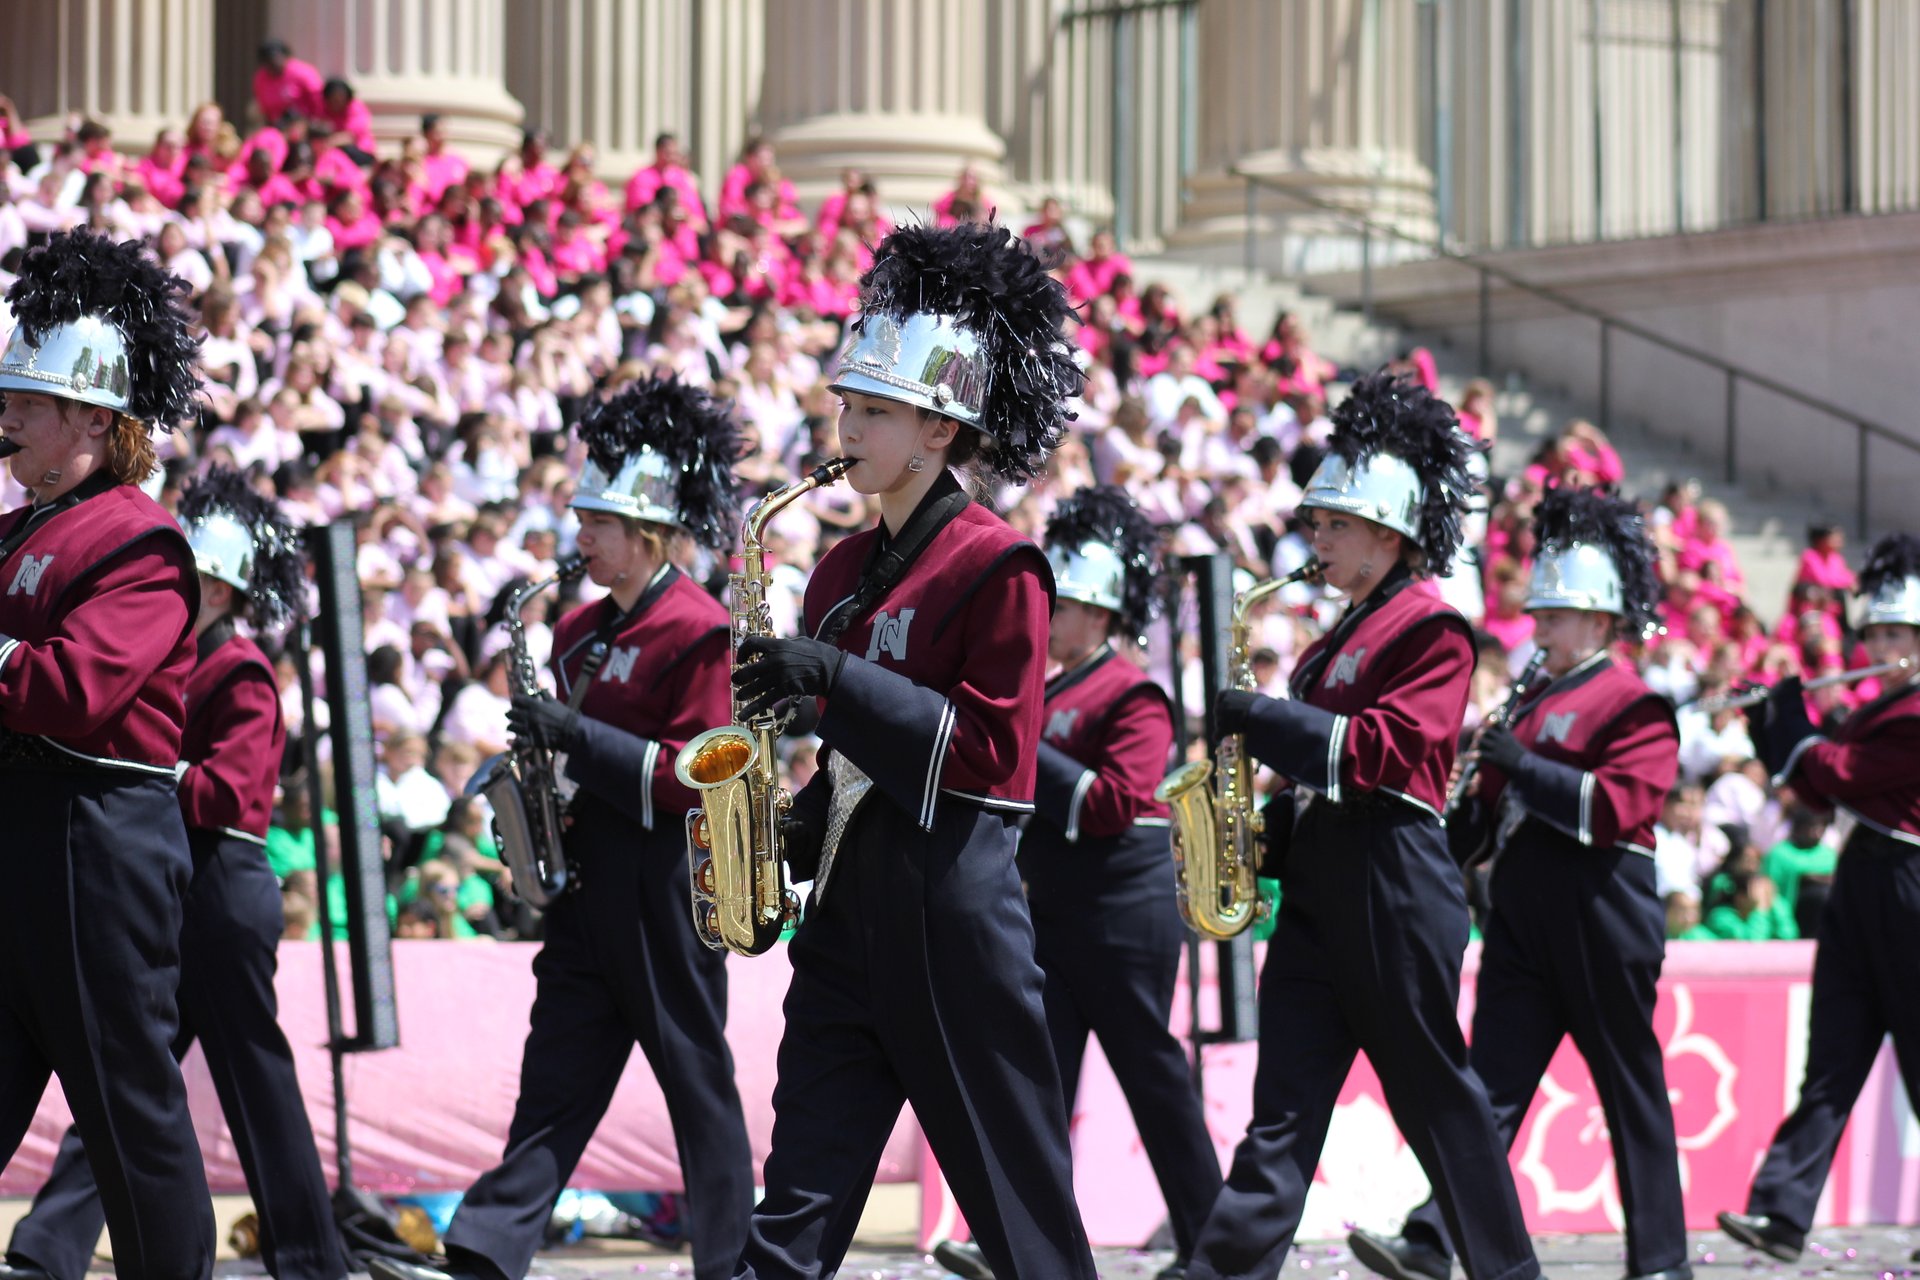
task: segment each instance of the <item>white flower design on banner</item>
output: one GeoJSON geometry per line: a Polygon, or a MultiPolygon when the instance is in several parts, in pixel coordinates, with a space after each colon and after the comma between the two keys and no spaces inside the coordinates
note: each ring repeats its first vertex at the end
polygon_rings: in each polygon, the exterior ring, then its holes
{"type": "MultiPolygon", "coordinates": [[[[1541,1101],[1515,1167],[1534,1191],[1533,1218],[1557,1212],[1582,1213],[1599,1208],[1617,1231],[1624,1226],[1609,1135],[1599,1100],[1590,1078],[1582,1071],[1577,1091],[1558,1082],[1550,1069],[1540,1084],[1541,1101]],[[1566,1126],[1575,1127],[1574,1146],[1568,1146],[1566,1126]],[[1577,1149],[1584,1158],[1570,1161],[1567,1153],[1577,1149]]],[[[1707,1033],[1693,1030],[1694,1006],[1690,988],[1682,983],[1669,988],[1674,1021],[1663,1048],[1670,1102],[1674,1113],[1682,1188],[1691,1182],[1687,1152],[1706,1150],[1739,1115],[1733,1091],[1740,1071],[1721,1045],[1707,1033]]]]}
{"type": "Polygon", "coordinates": [[[1309,1191],[1297,1237],[1304,1239],[1342,1237],[1353,1223],[1376,1224],[1384,1208],[1400,1214],[1429,1198],[1430,1184],[1412,1148],[1406,1144],[1385,1104],[1377,1097],[1365,1093],[1335,1109],[1317,1175],[1309,1191]]]}

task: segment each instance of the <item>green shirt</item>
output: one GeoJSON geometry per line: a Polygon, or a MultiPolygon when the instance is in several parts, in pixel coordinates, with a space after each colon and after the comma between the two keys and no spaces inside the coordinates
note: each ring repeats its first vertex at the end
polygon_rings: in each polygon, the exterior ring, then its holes
{"type": "MultiPolygon", "coordinates": [[[[270,826],[266,839],[266,855],[271,869],[279,880],[284,881],[288,875],[300,871],[313,871],[316,867],[313,827],[295,832],[277,826],[270,826]]],[[[337,814],[330,810],[325,812],[323,822],[328,824],[337,823],[337,814]]]]}
{"type": "Polygon", "coordinates": [[[1787,840],[1781,840],[1764,855],[1762,870],[1775,884],[1780,898],[1786,901],[1790,910],[1796,906],[1798,891],[1802,878],[1809,875],[1832,876],[1837,866],[1838,850],[1824,843],[1817,843],[1809,849],[1798,846],[1787,840]]]}

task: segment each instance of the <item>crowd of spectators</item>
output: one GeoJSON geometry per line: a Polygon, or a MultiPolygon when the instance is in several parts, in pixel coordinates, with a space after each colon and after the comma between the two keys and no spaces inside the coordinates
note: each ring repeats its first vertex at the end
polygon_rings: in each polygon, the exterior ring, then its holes
{"type": "MultiPolygon", "coordinates": [[[[587,405],[648,371],[673,372],[735,404],[751,445],[738,470],[750,494],[776,486],[834,452],[836,403],[824,387],[874,247],[890,228],[881,191],[856,171],[816,208],[802,209],[769,141],[751,137],[716,186],[691,172],[675,135],[657,137],[653,162],[610,187],[586,141],[559,152],[539,127],[489,166],[456,155],[432,114],[405,140],[381,146],[353,89],[268,42],[254,84],[259,123],[245,130],[210,102],[130,157],[99,123],[75,119],[59,142],[36,144],[0,96],[0,280],[34,240],[77,225],[142,239],[190,286],[204,336],[205,410],[165,443],[167,502],[194,471],[217,462],[243,468],[298,521],[351,520],[358,532],[369,682],[400,934],[418,937],[512,936],[531,924],[506,895],[484,803],[463,794],[480,762],[507,746],[508,656],[500,609],[509,589],[550,574],[577,527],[567,505],[582,456],[568,429],[587,405]]],[[[1309,552],[1293,508],[1326,440],[1328,400],[1353,373],[1318,354],[1298,317],[1284,312],[1249,330],[1229,293],[1194,306],[1164,283],[1141,279],[1112,239],[1049,198],[1020,228],[1079,304],[1087,383],[1071,437],[1032,484],[982,495],[1035,536],[1060,497],[1094,481],[1125,486],[1179,554],[1225,551],[1249,579],[1291,571],[1309,552]]],[[[1763,777],[1739,713],[1681,710],[1683,773],[1660,826],[1659,872],[1675,936],[1790,937],[1805,932],[1838,843],[1832,827],[1763,777]]],[[[1682,703],[1750,681],[1835,671],[1855,655],[1844,606],[1852,582],[1838,529],[1815,529],[1789,601],[1770,630],[1746,598],[1724,507],[1679,484],[1646,505],[1666,590],[1664,635],[1621,645],[1656,687],[1682,703]]],[[[1533,507],[1550,486],[1622,484],[1623,461],[1600,429],[1574,421],[1512,476],[1492,468],[1499,427],[1495,387],[1474,379],[1456,396],[1463,428],[1483,444],[1483,489],[1468,528],[1473,554],[1441,590],[1483,631],[1468,729],[1502,700],[1531,643],[1525,605],[1533,507]]],[[[787,509],[769,529],[775,626],[792,632],[808,570],[825,547],[875,516],[861,497],[835,485],[787,509]]],[[[333,842],[330,814],[312,821],[302,779],[290,774],[269,854],[286,885],[290,934],[314,929],[314,830],[333,842]]],[[[1312,587],[1297,586],[1257,617],[1255,676],[1272,689],[1336,608],[1312,587]]],[[[1197,641],[1190,625],[1152,634],[1143,661],[1202,707],[1197,641]]],[[[1009,213],[970,170],[924,216],[945,224],[1009,213]]],[[[554,614],[592,588],[538,598],[524,613],[532,659],[544,669],[554,614]]],[[[278,661],[290,730],[306,731],[292,655],[278,661]]],[[[1838,714],[1873,690],[1870,683],[1814,694],[1818,714],[1838,714]]],[[[1439,387],[1433,357],[1416,349],[1397,362],[1404,375],[1439,387]]],[[[687,551],[683,568],[718,586],[727,564],[687,551]]],[[[804,743],[789,764],[798,782],[812,765],[804,743]]],[[[0,508],[22,495],[0,480],[0,508]]]]}

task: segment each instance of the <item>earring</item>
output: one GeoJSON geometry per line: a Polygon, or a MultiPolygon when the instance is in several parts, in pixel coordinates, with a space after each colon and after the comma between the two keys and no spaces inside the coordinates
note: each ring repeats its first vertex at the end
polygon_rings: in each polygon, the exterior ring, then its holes
{"type": "Polygon", "coordinates": [[[907,465],[909,471],[915,473],[920,473],[924,470],[925,464],[925,460],[920,454],[916,453],[910,459],[907,465]]]}

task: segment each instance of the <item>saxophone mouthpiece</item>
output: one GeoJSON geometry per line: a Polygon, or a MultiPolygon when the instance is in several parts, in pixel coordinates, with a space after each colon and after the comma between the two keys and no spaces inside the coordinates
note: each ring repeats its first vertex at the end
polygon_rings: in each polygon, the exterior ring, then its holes
{"type": "Polygon", "coordinates": [[[10,456],[21,451],[23,446],[9,438],[0,438],[0,459],[10,456]]]}

